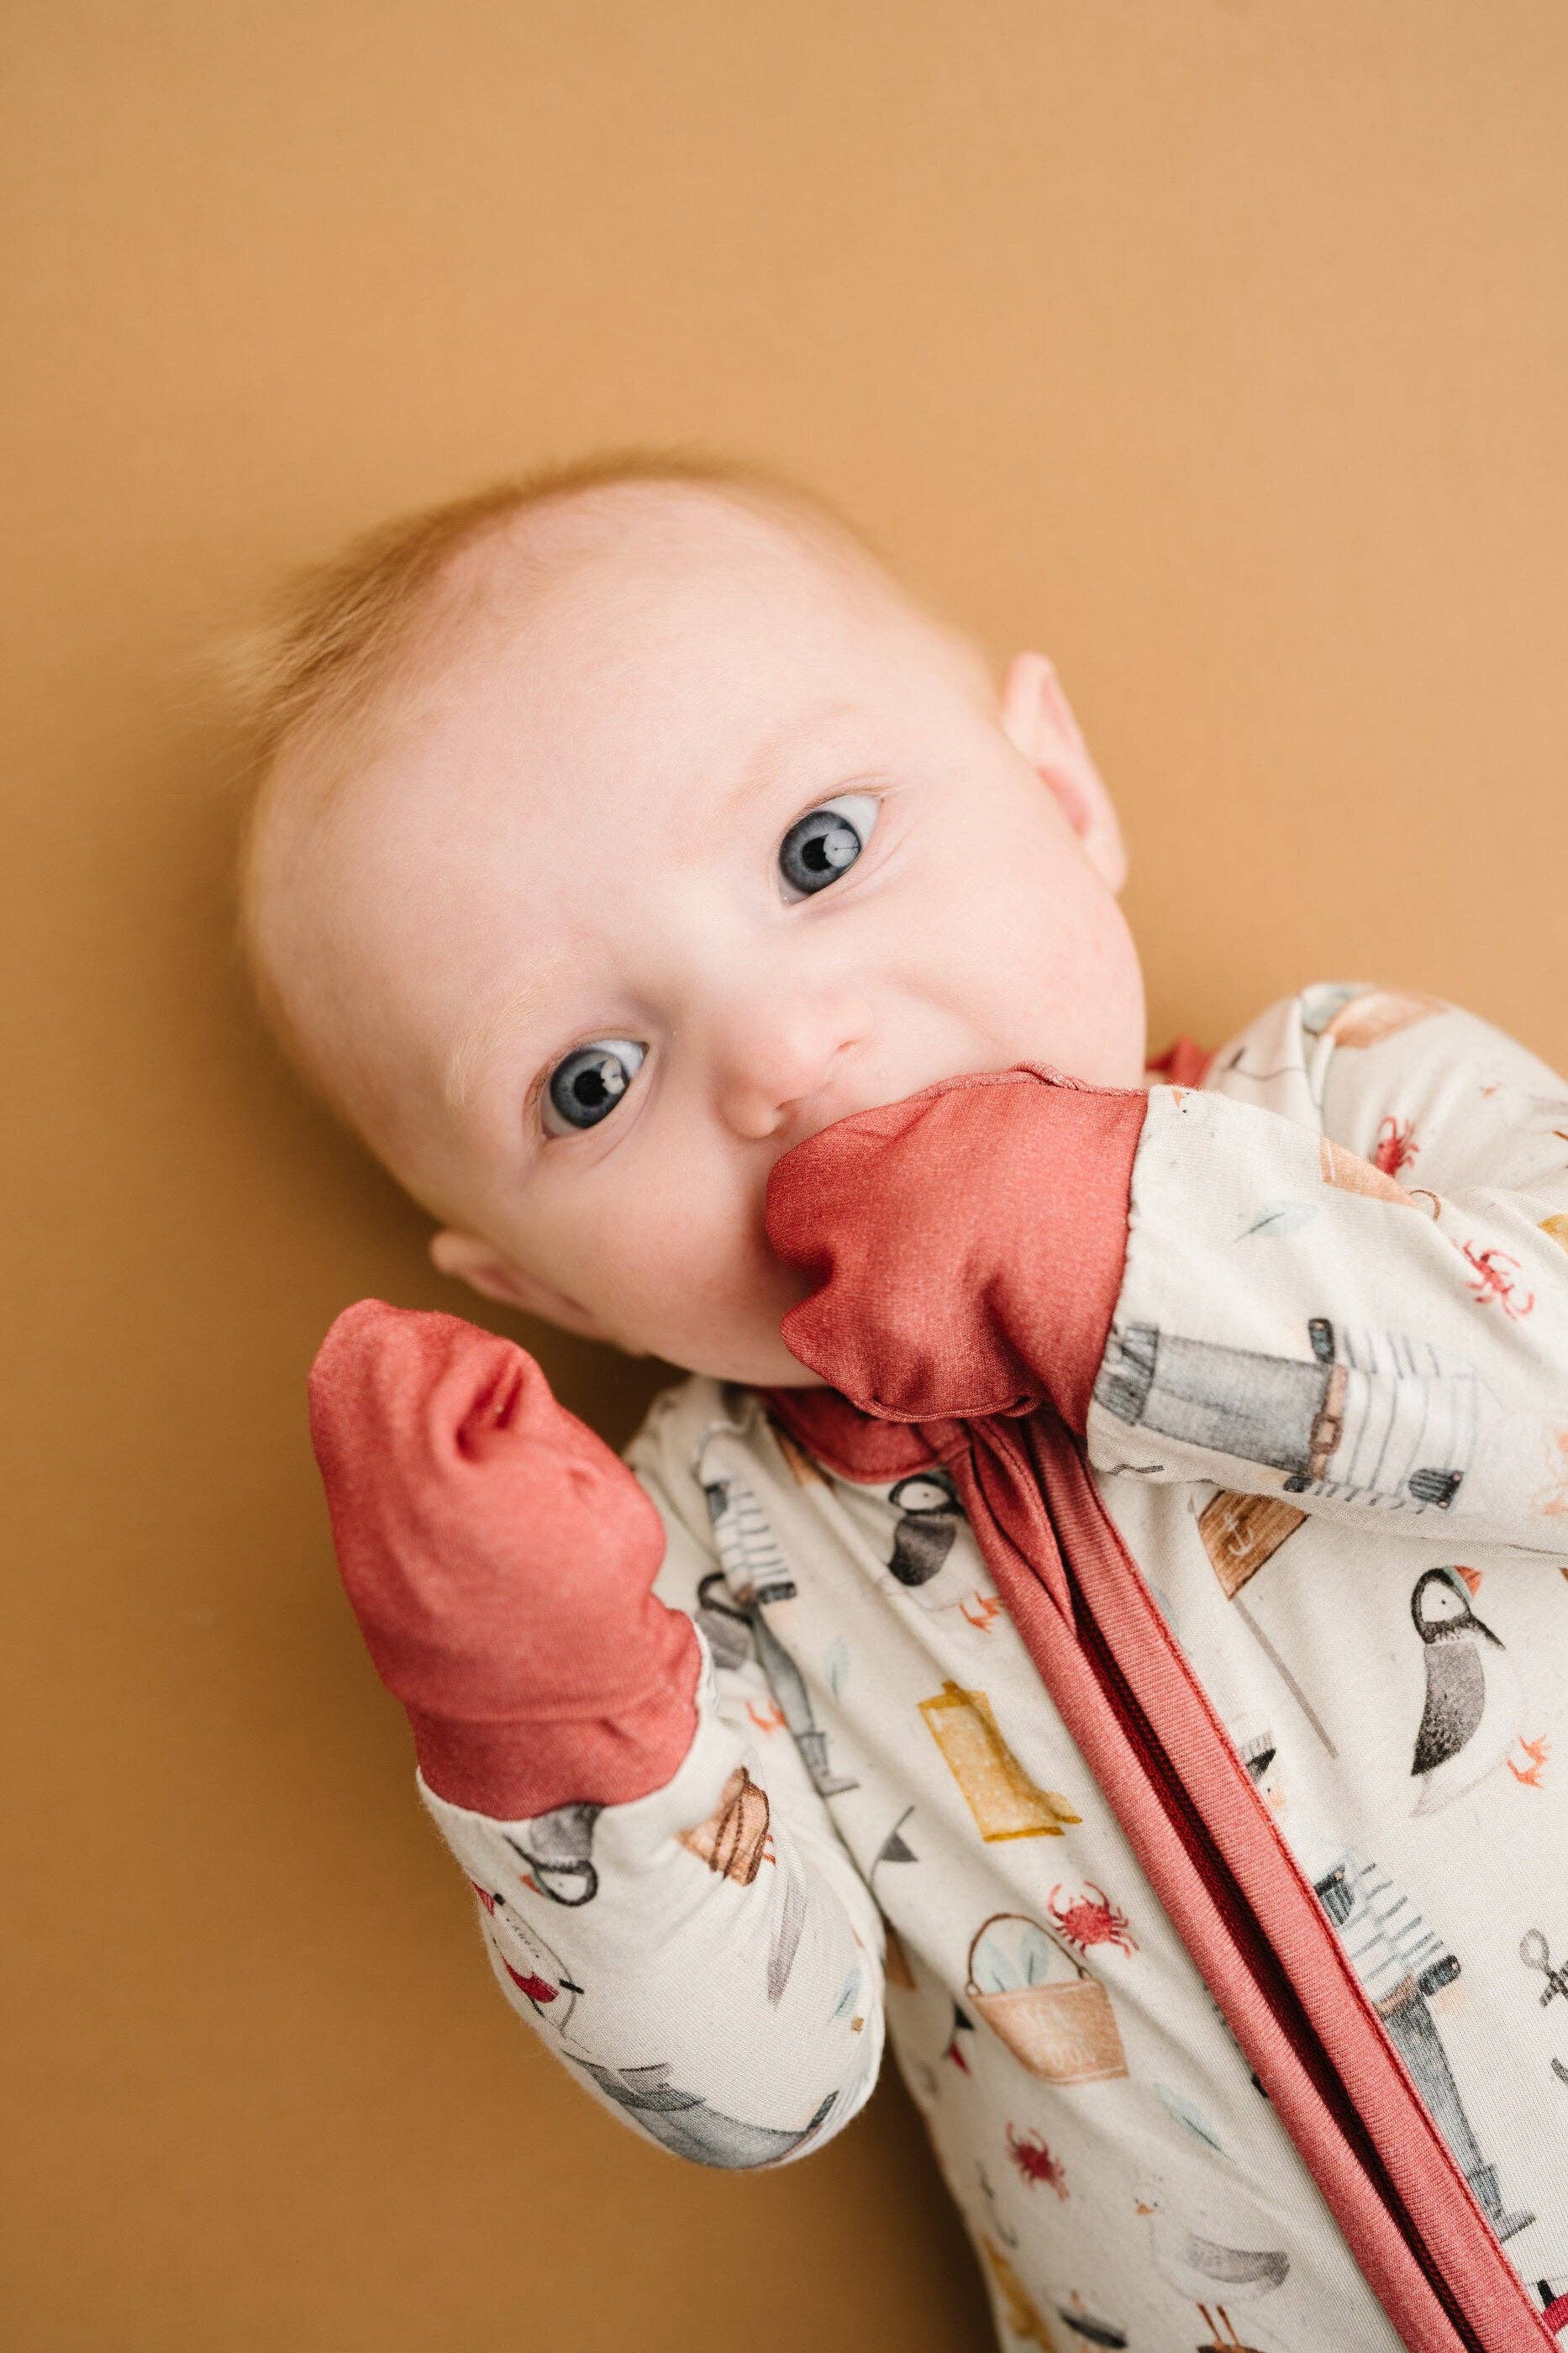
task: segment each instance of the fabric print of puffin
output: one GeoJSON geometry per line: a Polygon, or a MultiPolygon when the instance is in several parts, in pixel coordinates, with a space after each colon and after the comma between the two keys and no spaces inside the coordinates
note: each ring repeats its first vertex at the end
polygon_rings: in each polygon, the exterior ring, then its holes
{"type": "Polygon", "coordinates": [[[1480,1573],[1457,1565],[1436,1567],[1421,1574],[1411,1593],[1411,1618],[1425,1650],[1426,1697],[1410,1772],[1420,1785],[1414,1810],[1417,1816],[1431,1814],[1472,1789],[1506,1761],[1516,1782],[1538,1788],[1549,1752],[1545,1738],[1527,1739],[1522,1732],[1523,1699],[1517,1670],[1508,1648],[1470,1606],[1481,1581],[1480,1573]]]}
{"type": "Polygon", "coordinates": [[[979,1581],[973,1553],[962,1546],[956,1559],[950,1559],[964,1517],[955,1484],[947,1472],[933,1467],[901,1478],[889,1490],[888,1504],[899,1514],[887,1572],[900,1588],[930,1611],[956,1609],[970,1625],[984,1631],[1001,1610],[1001,1601],[988,1579],[979,1581]]]}

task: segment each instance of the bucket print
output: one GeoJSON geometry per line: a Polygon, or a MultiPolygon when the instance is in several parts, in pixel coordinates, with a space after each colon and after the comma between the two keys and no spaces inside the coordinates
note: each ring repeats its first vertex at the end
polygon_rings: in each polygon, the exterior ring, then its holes
{"type": "Polygon", "coordinates": [[[1128,2076],[1129,2069],[1109,1992],[1044,1924],[1025,1915],[998,1914],[984,1921],[970,1946],[965,1998],[1032,2076],[1064,2086],[1128,2076]],[[1074,1975],[1047,1977],[1058,1957],[1066,1959],[1074,1975]]]}

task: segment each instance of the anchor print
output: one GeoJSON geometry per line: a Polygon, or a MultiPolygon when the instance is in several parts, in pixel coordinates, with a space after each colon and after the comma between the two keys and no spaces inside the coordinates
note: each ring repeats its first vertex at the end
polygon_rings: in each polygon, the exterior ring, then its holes
{"type": "Polygon", "coordinates": [[[1539,1788],[1551,1746],[1544,1736],[1527,1736],[1519,1724],[1524,1704],[1517,1669],[1508,1647],[1471,1607],[1483,1581],[1482,1572],[1458,1563],[1426,1569],[1412,1589],[1411,1618],[1421,1642],[1425,1674],[1425,1702],[1410,1773],[1421,1784],[1414,1811],[1426,1816],[1467,1793],[1506,1760],[1516,1783],[1539,1788]],[[1517,1745],[1529,1761],[1520,1766],[1510,1753],[1517,1745]]]}
{"type": "Polygon", "coordinates": [[[559,1807],[528,1822],[521,1837],[503,1832],[507,1844],[530,1866],[523,1882],[560,1905],[574,1907],[592,1902],[599,1890],[598,1873],[591,1859],[592,1841],[602,1804],[593,1801],[576,1801],[559,1807]]]}

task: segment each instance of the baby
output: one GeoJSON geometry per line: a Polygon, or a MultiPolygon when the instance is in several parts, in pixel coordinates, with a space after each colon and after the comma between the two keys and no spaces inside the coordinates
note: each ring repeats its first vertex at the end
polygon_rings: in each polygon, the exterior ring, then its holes
{"type": "Polygon", "coordinates": [[[901,590],[847,525],[801,491],[745,470],[633,459],[565,470],[391,526],[305,583],[250,662],[262,767],[244,870],[245,934],[265,1006],[299,1068],[437,1219],[436,1265],[523,1312],[682,1368],[621,1461],[555,1403],[528,1355],[459,1321],[361,1303],[335,1324],[312,1374],[312,1425],[343,1577],[379,1672],[409,1711],[422,1799],[471,1883],[500,1989],[591,2092],[664,2148],[716,2166],[764,2167],[820,2147],[870,2095],[886,2031],[984,2264],[1001,2342],[1036,2347],[1541,2348],[1568,2324],[1568,1086],[1511,1039],[1432,997],[1322,983],[1266,1010],[1215,1056],[1183,1040],[1150,1068],[1117,816],[1047,660],[1020,653],[998,690],[978,651],[901,590]]]}

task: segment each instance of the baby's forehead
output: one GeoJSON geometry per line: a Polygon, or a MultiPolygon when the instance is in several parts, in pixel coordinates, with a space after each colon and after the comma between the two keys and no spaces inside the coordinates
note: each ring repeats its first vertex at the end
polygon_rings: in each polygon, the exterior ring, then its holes
{"type": "Polygon", "coordinates": [[[807,659],[820,660],[825,641],[847,649],[857,638],[913,621],[913,609],[870,557],[814,519],[686,485],[624,484],[527,517],[458,553],[444,583],[448,653],[462,681],[472,686],[475,664],[520,669],[544,691],[626,691],[637,683],[654,694],[675,695],[696,675],[709,691],[738,696],[807,659]]]}
{"type": "Polygon", "coordinates": [[[634,570],[650,563],[751,570],[809,567],[841,579],[857,573],[868,577],[879,569],[869,552],[813,504],[791,501],[784,494],[738,484],[648,480],[602,483],[503,517],[456,550],[446,569],[447,578],[458,583],[467,575],[525,586],[545,584],[577,566],[596,564],[634,570]]]}
{"type": "Polygon", "coordinates": [[[772,520],[709,501],[676,502],[590,529],[572,516],[542,549],[530,533],[470,549],[442,587],[446,609],[388,709],[375,754],[361,771],[367,786],[400,801],[501,790],[520,818],[532,804],[557,815],[568,795],[582,807],[626,796],[727,794],[736,766],[789,748],[790,736],[895,696],[893,677],[932,663],[929,632],[889,585],[772,520]]]}

